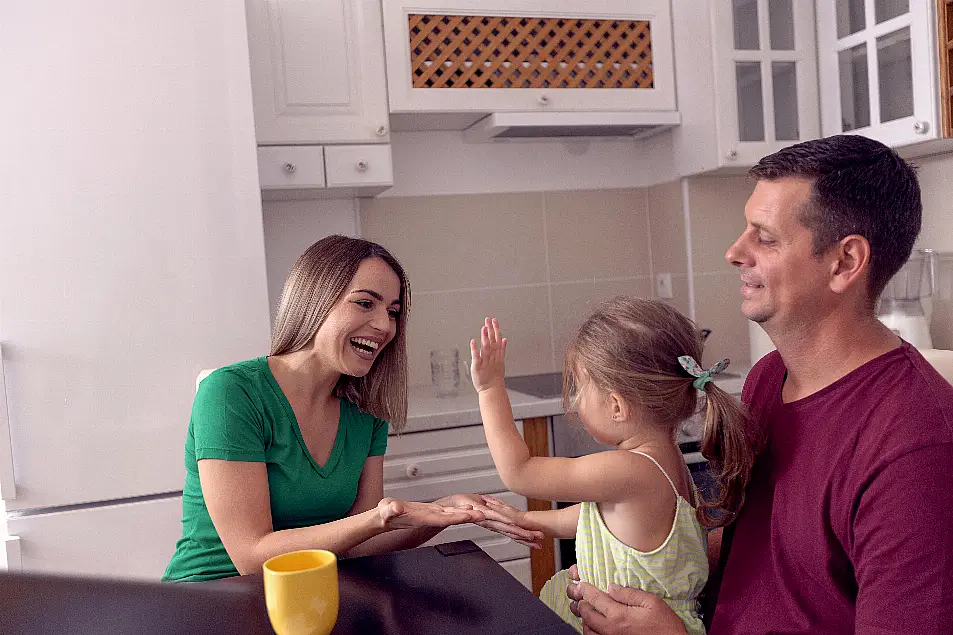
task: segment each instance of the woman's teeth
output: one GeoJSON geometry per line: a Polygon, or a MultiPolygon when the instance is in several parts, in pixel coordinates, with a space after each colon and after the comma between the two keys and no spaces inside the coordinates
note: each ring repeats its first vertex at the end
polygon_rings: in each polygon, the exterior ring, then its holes
{"type": "Polygon", "coordinates": [[[351,344],[357,347],[362,350],[372,352],[376,351],[379,347],[379,343],[374,341],[363,338],[351,338],[351,344]]]}

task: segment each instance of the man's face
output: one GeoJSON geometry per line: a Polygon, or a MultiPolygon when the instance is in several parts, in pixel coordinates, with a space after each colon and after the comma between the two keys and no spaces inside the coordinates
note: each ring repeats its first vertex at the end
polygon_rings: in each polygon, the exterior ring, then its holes
{"type": "Polygon", "coordinates": [[[801,212],[810,200],[812,181],[806,179],[784,178],[773,181],[759,180],[745,207],[746,227],[743,233],[726,253],[726,259],[739,269],[742,282],[742,311],[746,317],[761,324],[786,325],[808,322],[821,313],[831,298],[829,283],[832,264],[827,257],[813,255],[812,234],[800,221],[801,212]]]}

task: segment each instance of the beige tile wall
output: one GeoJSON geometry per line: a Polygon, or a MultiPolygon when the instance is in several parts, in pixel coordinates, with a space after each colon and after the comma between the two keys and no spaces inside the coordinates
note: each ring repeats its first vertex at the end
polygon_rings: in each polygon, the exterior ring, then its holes
{"type": "Polygon", "coordinates": [[[499,317],[509,340],[507,370],[512,374],[561,371],[564,347],[573,329],[597,302],[622,292],[648,297],[651,293],[646,190],[596,190],[574,192],[381,198],[360,200],[361,236],[387,246],[404,265],[412,282],[413,302],[408,338],[411,384],[418,385],[430,383],[429,350],[436,348],[458,348],[462,364],[467,363],[469,339],[476,336],[486,314],[499,317]]]}
{"type": "Polygon", "coordinates": [[[691,317],[688,280],[688,264],[683,206],[682,186],[680,180],[647,188],[648,213],[651,239],[652,268],[653,274],[672,273],[673,298],[666,301],[685,315],[691,317]]]}
{"type": "Polygon", "coordinates": [[[690,317],[692,305],[690,294],[694,295],[694,318],[698,327],[711,329],[712,333],[706,343],[703,364],[708,365],[725,357],[731,358],[736,368],[748,366],[750,357],[746,320],[741,313],[738,275],[724,259],[724,253],[740,232],[744,225],[743,209],[752,186],[744,177],[700,177],[668,183],[647,188],[649,222],[651,230],[652,269],[654,273],[672,272],[674,298],[668,302],[690,317]],[[683,188],[687,188],[691,240],[686,235],[683,188]],[[688,247],[690,243],[692,290],[688,283],[688,247]]]}
{"type": "Polygon", "coordinates": [[[936,348],[953,349],[953,204],[953,181],[950,177],[953,172],[953,153],[915,161],[919,166],[919,174],[924,210],[923,224],[917,246],[925,248],[932,248],[941,252],[937,276],[937,293],[933,301],[933,316],[931,326],[931,335],[936,348]]]}
{"type": "Polygon", "coordinates": [[[741,312],[740,280],[737,272],[725,259],[725,253],[744,228],[744,206],[754,186],[745,176],[693,177],[688,183],[694,295],[695,303],[695,319],[700,328],[708,328],[713,331],[705,345],[704,362],[706,366],[726,357],[731,359],[735,368],[750,366],[750,353],[747,320],[741,312]]]}

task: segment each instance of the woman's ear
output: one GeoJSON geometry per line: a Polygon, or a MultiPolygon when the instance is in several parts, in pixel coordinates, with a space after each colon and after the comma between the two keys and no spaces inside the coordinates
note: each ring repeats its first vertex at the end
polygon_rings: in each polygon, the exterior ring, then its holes
{"type": "Polygon", "coordinates": [[[831,290],[839,294],[845,292],[858,283],[865,284],[870,264],[871,251],[869,242],[864,237],[853,234],[844,238],[833,247],[833,258],[831,262],[831,276],[829,284],[831,290]]]}

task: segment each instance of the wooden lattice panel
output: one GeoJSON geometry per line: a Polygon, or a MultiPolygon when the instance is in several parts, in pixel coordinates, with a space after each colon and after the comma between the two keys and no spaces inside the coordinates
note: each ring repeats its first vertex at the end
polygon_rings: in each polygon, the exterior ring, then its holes
{"type": "Polygon", "coordinates": [[[422,88],[654,88],[650,21],[603,20],[559,18],[411,14],[408,18],[413,87],[422,88]]]}
{"type": "Polygon", "coordinates": [[[941,104],[941,115],[942,133],[945,138],[953,137],[953,0],[937,0],[938,18],[938,32],[941,104]]]}

